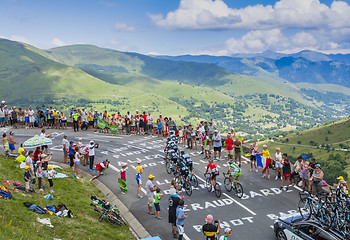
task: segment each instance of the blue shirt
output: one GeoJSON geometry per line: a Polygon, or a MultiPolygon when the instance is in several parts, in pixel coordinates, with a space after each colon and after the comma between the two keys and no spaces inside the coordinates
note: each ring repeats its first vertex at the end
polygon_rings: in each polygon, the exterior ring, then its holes
{"type": "Polygon", "coordinates": [[[161,123],[156,123],[158,129],[162,129],[162,127],[161,123]]]}
{"type": "Polygon", "coordinates": [[[24,175],[24,179],[25,182],[29,182],[30,180],[30,175],[29,171],[25,171],[24,175]],[[25,179],[26,177],[28,180],[25,179]]]}
{"type": "Polygon", "coordinates": [[[100,115],[101,114],[96,113],[98,114],[94,114],[94,122],[97,122],[98,118],[100,115]]]}
{"type": "Polygon", "coordinates": [[[69,147],[69,151],[68,155],[74,155],[74,150],[72,148],[74,147],[70,145],[69,147]]]}
{"type": "Polygon", "coordinates": [[[178,219],[181,218],[185,216],[183,209],[181,206],[178,206],[176,209],[176,225],[180,225],[180,226],[184,225],[186,219],[185,218],[181,220],[178,219]]]}

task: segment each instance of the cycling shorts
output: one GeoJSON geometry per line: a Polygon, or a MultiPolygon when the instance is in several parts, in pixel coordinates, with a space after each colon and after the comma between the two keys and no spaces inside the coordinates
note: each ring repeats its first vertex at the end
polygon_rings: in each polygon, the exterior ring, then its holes
{"type": "Polygon", "coordinates": [[[232,171],[230,174],[234,177],[238,178],[236,179],[239,180],[241,176],[241,171],[237,172],[232,171]]]}

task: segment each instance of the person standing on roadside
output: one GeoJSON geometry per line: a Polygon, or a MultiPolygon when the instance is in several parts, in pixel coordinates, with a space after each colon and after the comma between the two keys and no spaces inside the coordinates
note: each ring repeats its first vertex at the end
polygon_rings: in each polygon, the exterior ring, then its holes
{"type": "Polygon", "coordinates": [[[79,131],[79,127],[78,122],[79,115],[76,110],[73,110],[72,114],[73,126],[74,132],[79,131]]]}
{"type": "Polygon", "coordinates": [[[68,135],[64,134],[62,142],[63,152],[64,157],[63,159],[64,163],[68,163],[68,155],[69,141],[67,140],[67,136],[68,135]]]}
{"type": "Polygon", "coordinates": [[[218,130],[214,130],[214,133],[212,137],[213,144],[214,150],[214,159],[217,159],[216,157],[218,153],[219,158],[218,159],[221,160],[221,149],[222,145],[220,133],[219,135],[218,130]]]}
{"type": "Polygon", "coordinates": [[[152,215],[156,214],[153,212],[154,198],[154,192],[157,190],[158,186],[153,183],[153,181],[155,177],[151,173],[148,178],[149,178],[146,184],[146,188],[148,199],[148,214],[152,215]]]}
{"type": "Polygon", "coordinates": [[[148,122],[147,117],[148,117],[145,111],[144,111],[142,116],[143,118],[143,122],[144,134],[148,134],[147,130],[148,124],[148,122]]]}
{"type": "Polygon", "coordinates": [[[0,127],[5,127],[5,113],[3,108],[1,105],[0,110],[0,127]]]}
{"type": "Polygon", "coordinates": [[[287,153],[285,153],[282,155],[283,159],[282,165],[283,165],[282,169],[283,173],[283,177],[280,189],[282,190],[284,187],[285,180],[287,183],[287,185],[285,190],[288,191],[288,189],[290,181],[291,169],[291,165],[288,159],[287,158],[287,153]]]}
{"type": "Polygon", "coordinates": [[[250,161],[251,167],[249,171],[253,171],[253,166],[255,167],[255,171],[256,173],[258,172],[257,163],[256,155],[258,151],[258,147],[256,146],[256,142],[253,142],[251,146],[250,144],[250,161]]]}
{"type": "Polygon", "coordinates": [[[14,106],[11,113],[12,126],[13,124],[16,129],[17,129],[18,117],[18,111],[17,111],[15,106],[14,106]]]}
{"type": "Polygon", "coordinates": [[[94,142],[92,139],[89,143],[88,148],[89,163],[90,167],[90,171],[91,173],[93,169],[94,171],[94,162],[95,152],[95,148],[98,148],[99,144],[94,142]]]}
{"type": "Polygon", "coordinates": [[[147,118],[148,123],[148,127],[147,127],[148,129],[148,133],[153,134],[153,117],[149,111],[147,118]]]}
{"type": "MultiPolygon", "coordinates": [[[[169,206],[168,211],[169,217],[168,215],[168,220],[171,225],[172,229],[173,237],[176,238],[177,227],[176,226],[176,210],[179,204],[179,202],[181,199],[178,195],[176,191],[176,186],[177,188],[175,181],[173,182],[172,180],[171,185],[172,183],[170,190],[169,206]]],[[[182,198],[183,200],[183,197],[182,198]]]]}
{"type": "Polygon", "coordinates": [[[188,216],[186,212],[185,214],[183,209],[184,207],[184,200],[180,200],[179,203],[179,204],[176,209],[176,221],[177,229],[179,234],[179,238],[177,239],[181,240],[183,239],[184,229],[184,225],[185,221],[188,216]]]}
{"type": "Polygon", "coordinates": [[[202,227],[202,231],[205,236],[206,236],[206,240],[216,240],[216,235],[219,234],[220,230],[220,220],[217,220],[218,225],[213,224],[213,217],[210,213],[210,215],[207,215],[206,219],[205,217],[206,225],[205,223],[202,227]]]}
{"type": "Polygon", "coordinates": [[[15,144],[16,144],[18,143],[14,141],[14,132],[12,131],[10,132],[9,143],[9,148],[11,152],[11,154],[15,154],[15,144]]]}
{"type": "Polygon", "coordinates": [[[189,127],[188,125],[186,131],[187,143],[187,147],[188,149],[192,149],[193,148],[192,143],[192,130],[193,132],[192,127],[190,124],[189,127]]]}
{"type": "Polygon", "coordinates": [[[280,148],[276,148],[275,159],[274,158],[275,162],[276,174],[275,180],[277,180],[279,177],[279,175],[282,181],[282,167],[283,167],[282,163],[281,163],[283,159],[282,157],[282,153],[280,152],[280,148]]]}
{"type": "Polygon", "coordinates": [[[241,167],[241,142],[240,142],[238,137],[237,136],[234,142],[235,154],[235,162],[237,165],[237,159],[239,162],[239,167],[241,167]]]}
{"type": "Polygon", "coordinates": [[[232,138],[231,137],[230,131],[229,133],[228,131],[227,138],[225,139],[226,149],[228,153],[227,159],[229,162],[232,158],[233,160],[233,144],[234,142],[232,138]]]}
{"type": "Polygon", "coordinates": [[[137,162],[137,166],[135,167],[136,173],[136,179],[138,187],[137,188],[137,195],[139,198],[143,198],[143,196],[141,194],[142,181],[141,176],[143,173],[144,167],[141,166],[141,160],[138,160],[137,162]]]}
{"type": "Polygon", "coordinates": [[[127,164],[125,163],[123,163],[122,167],[118,175],[118,183],[120,187],[121,191],[122,194],[124,195],[127,191],[128,190],[127,185],[126,174],[126,170],[127,164]]]}

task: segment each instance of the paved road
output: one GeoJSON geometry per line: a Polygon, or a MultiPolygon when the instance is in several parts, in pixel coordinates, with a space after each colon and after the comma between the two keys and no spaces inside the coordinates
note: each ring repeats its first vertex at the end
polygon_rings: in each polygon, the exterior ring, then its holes
{"type": "MultiPolygon", "coordinates": [[[[167,219],[168,195],[169,184],[172,178],[165,170],[163,156],[164,142],[153,136],[113,136],[87,131],[75,133],[69,130],[64,132],[68,135],[68,140],[78,140],[79,136],[83,138],[83,143],[87,143],[91,138],[100,144],[96,154],[97,162],[107,158],[111,161],[111,167],[99,179],[119,197],[135,216],[153,236],[158,235],[163,239],[172,239],[170,226],[167,219]],[[155,183],[167,194],[161,201],[161,214],[162,220],[158,220],[147,214],[147,197],[139,199],[136,194],[135,166],[138,159],[141,159],[145,168],[142,178],[144,185],[149,174],[155,175],[155,183]],[[129,190],[126,195],[122,195],[117,184],[117,175],[123,161],[128,163],[127,177],[129,190]]],[[[298,201],[298,187],[291,187],[288,192],[279,190],[280,181],[261,179],[261,173],[248,172],[249,168],[248,161],[244,161],[242,168],[243,173],[241,179],[245,195],[240,199],[227,191],[222,187],[222,195],[219,199],[213,193],[209,193],[204,186],[203,174],[207,163],[199,152],[195,151],[187,151],[191,156],[194,162],[194,170],[199,179],[199,187],[194,189],[191,197],[185,196],[185,208],[189,216],[185,224],[185,239],[199,240],[204,238],[201,232],[201,227],[207,214],[212,214],[215,219],[220,219],[222,223],[222,228],[229,227],[233,230],[234,239],[275,239],[272,228],[274,220],[279,216],[294,212],[298,201]]],[[[50,149],[55,152],[54,159],[60,161],[63,156],[61,144],[64,131],[48,129],[46,133],[54,135],[53,144],[50,149]]],[[[32,136],[40,130],[31,130],[15,129],[15,138],[18,143],[32,136]]],[[[219,169],[226,171],[225,161],[218,161],[219,169]]],[[[218,181],[223,183],[223,176],[219,175],[218,181]]],[[[1,127],[0,131],[8,130],[1,127]]],[[[81,168],[88,170],[85,166],[81,168]]]]}

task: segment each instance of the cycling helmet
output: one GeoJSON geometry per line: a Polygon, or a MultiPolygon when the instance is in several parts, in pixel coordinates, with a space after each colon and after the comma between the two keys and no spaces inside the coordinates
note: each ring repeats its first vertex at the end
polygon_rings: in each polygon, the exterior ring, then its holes
{"type": "Polygon", "coordinates": [[[172,130],[170,131],[169,132],[170,135],[174,135],[176,133],[172,130]]]}
{"type": "Polygon", "coordinates": [[[209,163],[212,163],[214,161],[212,160],[214,159],[210,158],[208,159],[209,163]]]}
{"type": "Polygon", "coordinates": [[[226,233],[231,233],[233,231],[229,228],[225,228],[224,231],[226,233]]]}
{"type": "Polygon", "coordinates": [[[182,149],[180,152],[181,155],[184,155],[185,153],[184,149],[183,151],[182,149]]]}
{"type": "Polygon", "coordinates": [[[178,158],[179,157],[175,154],[171,156],[171,160],[177,160],[178,158]]]}
{"type": "Polygon", "coordinates": [[[233,161],[231,160],[227,162],[229,163],[227,164],[233,164],[233,161]]]}

